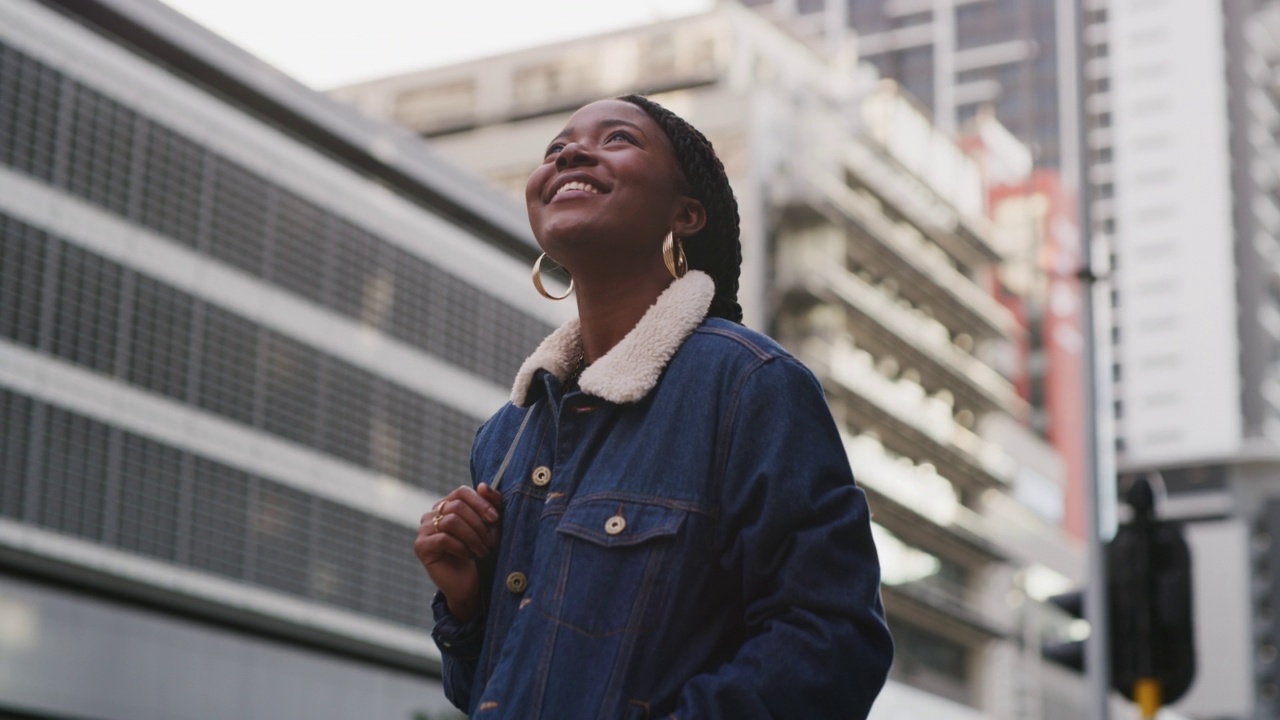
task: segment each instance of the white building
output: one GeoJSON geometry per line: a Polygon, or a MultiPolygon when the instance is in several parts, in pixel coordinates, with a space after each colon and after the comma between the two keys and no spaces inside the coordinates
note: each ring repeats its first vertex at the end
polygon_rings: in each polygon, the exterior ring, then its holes
{"type": "Polygon", "coordinates": [[[1272,608],[1280,598],[1280,566],[1274,566],[1271,539],[1280,533],[1280,210],[1280,4],[1264,0],[1209,2],[1092,0],[1085,5],[1086,80],[1091,221],[1095,237],[1112,258],[1112,375],[1117,456],[1121,474],[1160,471],[1168,494],[1165,513],[1195,520],[1189,527],[1195,565],[1199,677],[1180,708],[1195,717],[1270,719],[1280,713],[1280,667],[1275,650],[1280,633],[1272,608]]]}

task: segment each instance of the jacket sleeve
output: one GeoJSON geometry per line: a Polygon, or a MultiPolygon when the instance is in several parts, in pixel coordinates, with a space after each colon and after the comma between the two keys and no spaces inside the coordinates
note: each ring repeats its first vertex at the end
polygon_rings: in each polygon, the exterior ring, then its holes
{"type": "Polygon", "coordinates": [[[462,623],[449,613],[443,594],[437,591],[432,604],[435,625],[432,632],[432,637],[441,653],[443,686],[446,697],[458,708],[465,712],[470,709],[471,693],[484,636],[483,615],[479,613],[467,623],[462,623]]]}
{"type": "MultiPolygon", "coordinates": [[[[434,625],[431,635],[442,656],[442,678],[445,695],[456,707],[467,713],[470,709],[471,693],[483,644],[487,610],[487,602],[481,602],[481,611],[468,622],[462,623],[450,613],[444,595],[437,590],[432,602],[434,625]]],[[[488,445],[488,434],[486,430],[493,424],[491,419],[480,427],[473,442],[470,461],[470,470],[472,486],[478,485],[478,458],[482,457],[488,445]]],[[[484,581],[482,574],[482,594],[484,581]]]]}
{"type": "Polygon", "coordinates": [[[731,578],[740,579],[745,639],[732,659],[714,671],[691,678],[682,690],[675,715],[679,720],[815,717],[865,718],[888,673],[894,652],[879,593],[880,572],[864,493],[855,487],[843,445],[817,380],[798,361],[785,356],[764,362],[748,375],[726,417],[721,499],[720,562],[731,578]]]}

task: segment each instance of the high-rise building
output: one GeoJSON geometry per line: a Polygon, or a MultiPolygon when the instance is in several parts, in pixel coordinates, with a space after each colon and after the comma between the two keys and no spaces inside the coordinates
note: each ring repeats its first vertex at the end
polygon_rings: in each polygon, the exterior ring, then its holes
{"type": "Polygon", "coordinates": [[[527,271],[536,249],[520,209],[434,154],[411,133],[371,121],[275,72],[153,0],[9,0],[0,4],[0,715],[30,718],[441,718],[446,711],[430,629],[430,586],[411,549],[419,518],[443,492],[469,480],[469,448],[477,425],[502,403],[520,362],[566,311],[537,301],[527,271]]]}
{"type": "Polygon", "coordinates": [[[706,14],[341,88],[333,94],[378,117],[399,121],[428,137],[433,147],[519,198],[543,148],[578,106],[600,98],[643,90],[687,119],[713,140],[743,209],[744,289],[748,323],[771,332],[818,373],[847,442],[851,466],[870,499],[884,571],[884,599],[899,651],[888,687],[871,716],[949,719],[1084,717],[1079,681],[1040,663],[1037,641],[1056,622],[1037,601],[1081,575],[1080,556],[1056,522],[1063,502],[1061,461],[1026,425],[1030,408],[995,367],[1017,333],[1016,319],[986,289],[1004,250],[987,220],[980,168],[900,87],[851,62],[835,65],[757,13],[726,2],[706,14]],[[1016,498],[1039,497],[1034,507],[1016,498]]]}
{"type": "Polygon", "coordinates": [[[1111,378],[1114,400],[1115,450],[1122,475],[1158,472],[1168,499],[1161,506],[1168,515],[1188,518],[1195,567],[1199,677],[1181,707],[1201,717],[1262,719],[1280,715],[1280,627],[1274,609],[1280,602],[1280,573],[1273,542],[1280,530],[1280,272],[1280,54],[1280,3],[1264,0],[1230,0],[1220,3],[1161,0],[1091,0],[1084,5],[1089,212],[1094,238],[1111,256],[1111,378]]]}
{"type": "Polygon", "coordinates": [[[997,118],[1032,150],[1035,166],[1068,169],[1075,166],[1075,104],[1072,85],[1060,83],[1061,74],[1074,67],[1073,2],[1062,0],[744,0],[774,20],[826,47],[834,46],[827,38],[836,28],[851,27],[857,34],[857,55],[874,66],[882,77],[894,79],[931,111],[935,124],[945,132],[957,132],[985,106],[993,109],[997,118]]]}
{"type": "Polygon", "coordinates": [[[1011,257],[999,273],[1002,280],[1020,273],[1018,294],[1006,296],[1023,324],[1024,366],[1017,370],[1020,392],[1032,403],[1033,427],[1056,446],[1066,461],[1067,500],[1063,521],[1074,536],[1083,540],[1087,464],[1084,457],[1083,358],[1060,341],[1068,332],[1051,310],[1072,305],[1078,334],[1081,286],[1069,279],[1079,270],[1062,266],[1064,258],[1080,259],[1076,213],[1079,158],[1074,2],[1067,0],[748,0],[744,3],[798,37],[825,57],[837,59],[852,52],[875,68],[880,77],[893,79],[931,113],[935,126],[952,135],[972,139],[982,129],[998,125],[1018,138],[1025,148],[1018,151],[1029,163],[1016,180],[1006,175],[989,184],[988,212],[1007,226],[1010,216],[1019,216],[1031,238],[1014,243],[1024,250],[1034,245],[1034,257],[1011,257]],[[1048,304],[1050,285],[1057,302],[1048,304]]]}

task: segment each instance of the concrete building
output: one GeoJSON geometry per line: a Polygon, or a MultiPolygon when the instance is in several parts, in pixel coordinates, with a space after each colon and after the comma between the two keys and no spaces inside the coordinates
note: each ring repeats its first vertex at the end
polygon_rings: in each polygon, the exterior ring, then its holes
{"type": "Polygon", "coordinates": [[[857,55],[874,66],[882,77],[894,79],[931,111],[935,124],[946,132],[958,132],[986,106],[993,109],[997,118],[1032,150],[1036,167],[1069,169],[1075,166],[1076,136],[1074,84],[1061,82],[1063,72],[1074,68],[1073,3],[1069,0],[745,0],[750,5],[810,40],[815,46],[834,47],[830,36],[844,26],[857,32],[857,55]]]}
{"type": "Polygon", "coordinates": [[[1273,609],[1280,600],[1280,570],[1272,542],[1280,532],[1280,200],[1280,4],[1263,0],[1194,3],[1093,0],[1085,4],[1085,58],[1090,220],[1096,242],[1109,250],[1112,268],[1112,380],[1116,454],[1121,474],[1159,472],[1166,492],[1165,514],[1189,519],[1195,570],[1200,675],[1180,707],[1195,717],[1259,719],[1280,715],[1280,627],[1273,609]]]}
{"type": "Polygon", "coordinates": [[[603,97],[644,90],[706,132],[724,161],[743,210],[744,289],[748,323],[771,332],[819,374],[846,437],[851,464],[871,500],[885,573],[884,596],[900,654],[873,718],[1080,718],[1085,704],[1079,680],[1039,663],[1040,639],[1065,627],[1036,601],[1081,576],[1080,557],[1057,523],[1063,500],[1061,460],[1026,426],[1030,409],[996,367],[1013,346],[1017,321],[985,288],[1004,253],[985,214],[985,196],[978,167],[916,102],[844,53],[829,60],[757,13],[727,2],[707,14],[342,88],[332,94],[374,116],[398,121],[429,137],[432,146],[519,198],[543,147],[579,105],[603,97]],[[1019,497],[1039,497],[1036,509],[1019,497]]]}
{"type": "Polygon", "coordinates": [[[501,405],[518,364],[566,311],[539,301],[527,279],[535,248],[521,210],[432,153],[411,133],[369,120],[287,79],[153,0],[9,0],[0,4],[0,716],[137,720],[160,718],[445,718],[430,630],[430,586],[410,547],[421,515],[446,490],[467,481],[470,441],[479,422],[501,405]]]}
{"type": "MultiPolygon", "coordinates": [[[[1065,501],[1060,508],[1062,526],[1082,543],[1086,537],[1085,506],[1087,467],[1085,404],[1087,396],[1084,372],[1086,362],[1081,282],[1077,274],[1082,262],[1076,198],[1056,170],[1035,167],[1030,152],[1005,129],[987,108],[967,124],[960,142],[981,166],[987,191],[987,211],[992,219],[994,233],[1008,250],[993,284],[993,293],[1017,318],[1022,329],[1009,375],[1022,398],[1031,406],[1031,427],[1052,445],[1063,462],[1066,478],[1065,501]]],[[[1025,497],[1024,502],[1035,503],[1034,497],[1025,497]]]]}

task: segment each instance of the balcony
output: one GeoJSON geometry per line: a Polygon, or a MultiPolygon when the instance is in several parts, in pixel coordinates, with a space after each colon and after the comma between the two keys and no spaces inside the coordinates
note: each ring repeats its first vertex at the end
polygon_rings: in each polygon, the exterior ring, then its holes
{"type": "Polygon", "coordinates": [[[941,251],[917,232],[890,219],[876,201],[853,190],[838,179],[828,176],[812,176],[807,178],[816,209],[835,225],[851,229],[863,237],[847,243],[846,248],[851,259],[864,266],[881,270],[883,275],[899,279],[904,295],[918,306],[927,307],[949,328],[979,338],[1004,338],[1016,329],[1016,321],[1008,310],[951,265],[941,251]]]}
{"type": "Polygon", "coordinates": [[[902,616],[923,627],[931,627],[936,632],[962,642],[971,644],[994,638],[1004,637],[1009,631],[1007,618],[994,617],[975,600],[975,591],[962,579],[970,574],[933,554],[915,547],[899,539],[895,533],[873,522],[872,533],[881,558],[882,574],[882,592],[888,613],[902,616]]]}
{"type": "Polygon", "coordinates": [[[922,384],[934,392],[945,389],[953,393],[959,406],[969,408],[977,415],[989,412],[1003,412],[1026,418],[1030,408],[1017,394],[1011,383],[991,368],[952,343],[948,330],[942,323],[888,296],[885,292],[837,266],[818,264],[819,255],[813,254],[799,261],[807,270],[793,265],[794,271],[780,274],[781,289],[791,295],[802,292],[819,300],[845,309],[858,345],[869,351],[876,357],[893,357],[919,373],[922,384]]]}
{"type": "Polygon", "coordinates": [[[890,380],[875,370],[870,354],[842,340],[829,342],[810,337],[798,349],[797,356],[817,373],[827,390],[834,409],[852,426],[864,431],[876,431],[886,449],[896,454],[948,469],[949,478],[966,490],[977,492],[993,488],[1008,489],[1015,470],[1015,463],[1000,447],[983,439],[955,422],[950,405],[942,394],[928,397],[921,385],[905,380],[890,380]]]}
{"type": "Polygon", "coordinates": [[[968,564],[1008,560],[1009,556],[993,540],[985,518],[961,504],[952,483],[928,463],[917,464],[907,457],[893,455],[885,450],[879,439],[872,434],[862,434],[855,437],[841,433],[855,479],[867,495],[877,521],[911,544],[968,564]]]}
{"type": "Polygon", "coordinates": [[[896,163],[883,149],[873,145],[850,144],[841,158],[849,173],[901,216],[920,229],[966,268],[976,269],[1000,261],[1004,253],[990,242],[990,232],[984,218],[964,216],[922,182],[896,163]]]}

